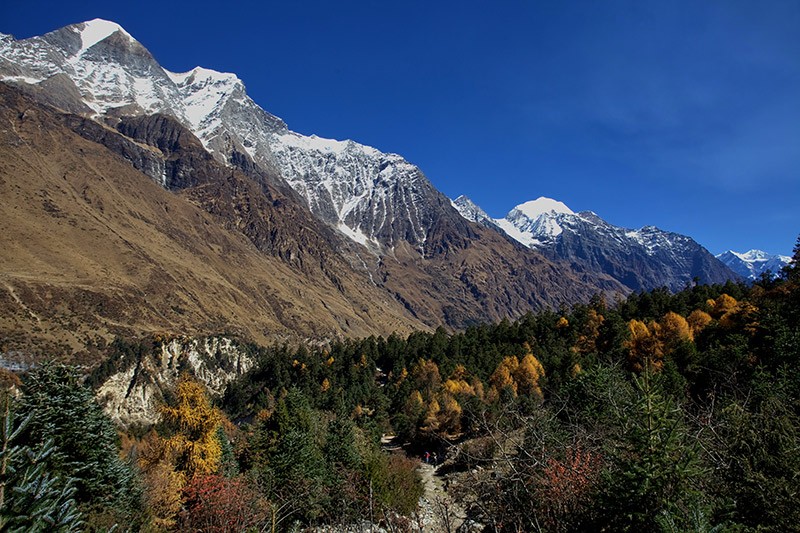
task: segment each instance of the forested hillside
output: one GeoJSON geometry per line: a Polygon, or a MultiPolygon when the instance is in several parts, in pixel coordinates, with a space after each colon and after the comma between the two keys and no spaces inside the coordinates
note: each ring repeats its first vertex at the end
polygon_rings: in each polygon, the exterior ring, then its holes
{"type": "MultiPolygon", "coordinates": [[[[116,523],[133,529],[227,531],[254,528],[264,530],[379,523],[391,531],[412,530],[420,524],[416,503],[422,492],[415,466],[424,452],[437,453],[436,474],[444,479],[448,500],[461,510],[443,517],[443,523],[494,531],[710,531],[791,531],[800,523],[800,380],[796,371],[800,354],[800,242],[792,262],[779,279],[763,278],[752,285],[693,286],[675,294],[662,290],[634,294],[611,305],[596,297],[589,304],[523,316],[519,321],[475,326],[453,335],[440,328],[437,332],[342,341],[323,347],[247,346],[257,363],[219,398],[211,398],[188,373],[163,406],[157,427],[132,429],[118,440],[88,387],[113,370],[107,364],[82,385],[73,368],[42,366],[21,377],[21,396],[7,395],[2,438],[2,526],[33,530],[35,524],[54,523],[63,531],[73,527],[100,530],[116,523]],[[395,435],[393,452],[380,444],[386,435],[395,435]]],[[[153,349],[150,341],[113,343],[109,361],[153,349]]]]}

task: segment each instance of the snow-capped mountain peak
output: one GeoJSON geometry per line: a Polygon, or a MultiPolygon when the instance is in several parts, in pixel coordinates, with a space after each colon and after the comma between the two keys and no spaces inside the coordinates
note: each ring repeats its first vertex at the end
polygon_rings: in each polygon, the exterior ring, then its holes
{"type": "Polygon", "coordinates": [[[17,41],[11,37],[0,39],[0,79],[16,84],[41,85],[57,78],[60,84],[72,85],[58,94],[80,95],[69,102],[59,95],[56,105],[67,110],[100,118],[160,113],[172,116],[193,132],[213,155],[225,163],[240,164],[245,153],[260,168],[277,170],[283,179],[304,198],[315,215],[353,240],[377,249],[393,247],[396,241],[406,241],[419,250],[425,243],[437,207],[443,200],[419,169],[399,156],[351,141],[341,141],[291,132],[283,121],[265,111],[248,97],[243,82],[235,75],[198,67],[183,73],[169,72],[159,65],[149,52],[116,23],[97,19],[66,27],[42,36],[17,41]]]}
{"type": "Polygon", "coordinates": [[[220,72],[198,66],[186,73],[175,73],[165,70],[166,75],[174,82],[181,94],[184,114],[191,127],[203,141],[209,137],[203,133],[212,134],[219,124],[215,118],[216,113],[234,93],[244,93],[244,86],[240,79],[234,74],[220,72]]]}
{"type": "Polygon", "coordinates": [[[784,266],[788,264],[791,260],[789,256],[770,254],[761,250],[752,249],[747,252],[741,253],[730,250],[716,256],[721,261],[738,274],[745,278],[754,280],[759,278],[763,273],[769,271],[775,274],[779,273],[784,266]]]}
{"type": "Polygon", "coordinates": [[[576,214],[562,202],[547,197],[540,197],[536,199],[520,204],[510,211],[504,219],[498,219],[494,221],[509,236],[527,246],[535,248],[545,243],[550,242],[563,232],[563,224],[568,223],[568,218],[576,214]]]}
{"type": "Polygon", "coordinates": [[[78,56],[99,42],[106,39],[113,34],[119,32],[134,42],[136,40],[118,24],[107,20],[97,18],[80,24],[73,25],[71,29],[80,35],[82,44],[78,52],[78,56]]]}
{"type": "Polygon", "coordinates": [[[452,203],[465,218],[502,231],[513,239],[554,259],[567,260],[579,269],[604,271],[634,291],[664,286],[678,291],[697,277],[706,282],[722,282],[735,276],[706,250],[689,237],[661,230],[653,226],[645,226],[637,230],[623,228],[610,224],[591,211],[574,212],[562,202],[544,197],[518,205],[503,219],[488,219],[492,224],[480,220],[481,209],[470,201],[461,197],[452,203]]]}
{"type": "Polygon", "coordinates": [[[786,256],[778,256],[770,254],[761,250],[753,249],[744,253],[740,253],[730,250],[727,252],[734,255],[743,261],[750,262],[760,262],[767,261],[775,257],[782,257],[788,260],[789,258],[786,256]]]}
{"type": "Polygon", "coordinates": [[[540,197],[535,200],[526,202],[515,207],[515,210],[520,212],[533,221],[545,213],[555,213],[574,214],[574,212],[562,202],[546,197],[540,197]]]}

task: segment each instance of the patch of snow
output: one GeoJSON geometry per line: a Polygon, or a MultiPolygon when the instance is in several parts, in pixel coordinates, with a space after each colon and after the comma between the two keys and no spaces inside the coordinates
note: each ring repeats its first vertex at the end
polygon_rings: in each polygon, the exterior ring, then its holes
{"type": "Polygon", "coordinates": [[[98,18],[85,22],[80,25],[76,25],[76,31],[80,36],[82,41],[82,45],[81,49],[78,53],[79,55],[104,39],[117,32],[122,32],[122,34],[133,40],[132,36],[125,31],[121,26],[113,22],[98,18]],[[77,26],[82,26],[82,29],[78,30],[77,26]]]}
{"type": "Polygon", "coordinates": [[[313,150],[326,153],[333,153],[339,155],[345,152],[352,141],[340,141],[332,139],[321,138],[315,135],[307,136],[302,135],[292,132],[290,132],[279,136],[279,141],[286,146],[306,150],[313,150]]]}
{"type": "Polygon", "coordinates": [[[349,238],[365,246],[369,247],[370,245],[374,246],[375,244],[371,239],[358,228],[353,229],[341,222],[336,228],[349,238]]]}
{"type": "Polygon", "coordinates": [[[135,78],[133,81],[133,85],[136,102],[144,109],[148,111],[158,108],[161,101],[155,89],[151,80],[144,78],[135,78]]]}
{"type": "Polygon", "coordinates": [[[741,260],[748,263],[755,262],[764,262],[776,259],[784,262],[788,262],[792,259],[788,256],[770,254],[761,250],[754,249],[744,253],[736,252],[732,250],[728,252],[741,260]]]}
{"type": "Polygon", "coordinates": [[[32,85],[39,83],[44,80],[43,79],[26,76],[10,76],[2,78],[5,81],[30,84],[32,85]]]}
{"type": "Polygon", "coordinates": [[[626,237],[642,245],[644,245],[644,240],[642,235],[639,231],[635,230],[629,230],[625,232],[625,237],[626,237]]]}
{"type": "Polygon", "coordinates": [[[531,233],[522,231],[510,221],[506,219],[495,219],[494,221],[508,236],[526,246],[533,248],[541,244],[541,241],[535,238],[531,233]]]}

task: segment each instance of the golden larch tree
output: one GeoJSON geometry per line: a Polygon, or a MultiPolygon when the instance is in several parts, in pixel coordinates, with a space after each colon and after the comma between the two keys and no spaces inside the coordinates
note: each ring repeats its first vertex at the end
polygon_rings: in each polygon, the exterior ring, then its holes
{"type": "Polygon", "coordinates": [[[514,379],[517,385],[518,394],[542,396],[542,392],[539,382],[544,376],[544,368],[532,353],[528,353],[522,359],[513,374],[514,379]]]}
{"type": "Polygon", "coordinates": [[[629,362],[632,369],[639,373],[647,367],[652,370],[657,371],[661,370],[663,363],[663,346],[659,339],[660,327],[657,323],[652,322],[648,325],[641,321],[633,319],[628,323],[629,337],[624,344],[628,351],[629,362]]]}
{"type": "Polygon", "coordinates": [[[176,392],[177,401],[174,406],[169,405],[162,407],[162,416],[174,433],[165,440],[166,449],[175,453],[177,471],[184,472],[189,479],[198,474],[210,474],[216,472],[219,466],[221,455],[221,447],[216,434],[221,422],[221,414],[211,404],[202,386],[185,373],[179,380],[176,392]]]}
{"type": "Polygon", "coordinates": [[[685,341],[694,341],[694,335],[688,322],[683,316],[671,311],[666,313],[660,322],[660,333],[664,343],[668,346],[673,347],[679,343],[685,341]]]}
{"type": "Polygon", "coordinates": [[[519,365],[519,360],[514,356],[509,356],[502,360],[490,378],[490,382],[495,392],[494,395],[498,394],[504,387],[511,387],[515,396],[517,392],[517,384],[512,375],[519,365]]]}
{"type": "Polygon", "coordinates": [[[687,321],[692,331],[693,337],[697,335],[713,321],[711,315],[699,309],[696,309],[687,317],[687,321]]]}

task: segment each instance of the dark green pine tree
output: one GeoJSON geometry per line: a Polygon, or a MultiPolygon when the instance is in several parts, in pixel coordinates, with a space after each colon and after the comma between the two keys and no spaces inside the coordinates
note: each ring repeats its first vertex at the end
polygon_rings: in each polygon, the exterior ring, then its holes
{"type": "Polygon", "coordinates": [[[19,443],[21,435],[31,421],[31,416],[16,424],[14,411],[11,405],[12,399],[4,398],[5,415],[0,423],[0,531],[9,532],[42,532],[51,531],[64,532],[79,531],[83,525],[81,514],[73,497],[76,489],[70,482],[66,482],[46,470],[47,460],[55,450],[52,440],[45,442],[35,450],[19,443]]]}
{"type": "Polygon", "coordinates": [[[93,517],[97,527],[111,527],[115,522],[135,526],[135,518],[140,515],[142,491],[133,468],[119,457],[118,434],[113,424],[94,400],[91,390],[81,384],[76,368],[58,364],[48,364],[34,370],[24,379],[19,411],[21,416],[30,417],[30,422],[21,437],[32,449],[39,450],[48,441],[52,441],[57,449],[46,458],[46,468],[55,474],[75,480],[75,498],[88,518],[93,517]]]}
{"type": "Polygon", "coordinates": [[[282,509],[287,509],[293,520],[310,523],[318,519],[324,512],[329,494],[324,457],[322,451],[318,424],[320,419],[310,406],[308,398],[298,388],[292,388],[277,404],[275,411],[267,422],[257,427],[251,441],[259,457],[255,464],[256,474],[272,500],[282,509]]]}
{"type": "Polygon", "coordinates": [[[702,514],[704,499],[699,487],[704,472],[694,440],[689,434],[681,411],[663,392],[651,370],[647,369],[642,375],[634,378],[638,393],[632,406],[621,414],[621,433],[609,452],[612,466],[605,473],[606,481],[602,506],[608,523],[603,526],[618,531],[655,531],[667,522],[682,530],[695,527],[696,517],[702,514]]]}
{"type": "Polygon", "coordinates": [[[800,282],[800,236],[799,236],[793,250],[793,255],[789,264],[786,265],[783,270],[784,274],[789,281],[796,282],[800,282]]]}

